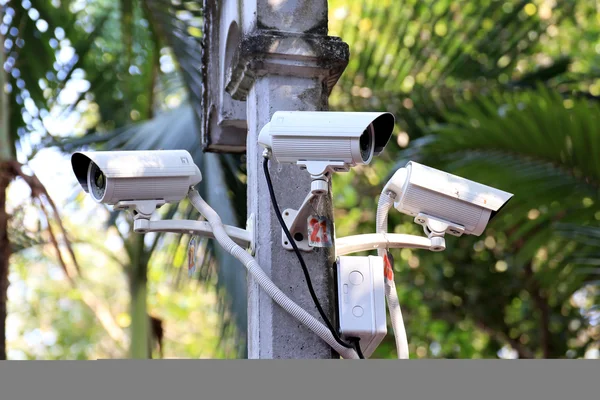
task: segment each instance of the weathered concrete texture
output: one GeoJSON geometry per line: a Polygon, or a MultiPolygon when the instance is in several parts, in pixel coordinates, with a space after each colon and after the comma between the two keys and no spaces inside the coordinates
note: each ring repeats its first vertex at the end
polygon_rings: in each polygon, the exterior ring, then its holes
{"type": "MultiPolygon", "coordinates": [[[[268,122],[276,110],[324,110],[327,106],[327,87],[321,78],[306,78],[276,75],[268,75],[256,78],[247,98],[249,131],[247,143],[248,197],[248,210],[257,216],[256,224],[257,240],[256,259],[265,271],[284,293],[320,320],[318,313],[310,296],[300,265],[293,252],[285,250],[281,244],[281,229],[271,205],[268,190],[262,169],[262,148],[256,141],[261,128],[268,122]]],[[[248,284],[248,358],[332,358],[337,356],[329,346],[274,303],[250,278],[248,284]]],[[[271,162],[271,174],[280,208],[299,208],[310,187],[310,175],[294,165],[285,165],[271,162]]],[[[333,297],[334,284],[332,267],[334,260],[334,249],[317,249],[311,253],[303,253],[314,287],[323,307],[333,320],[333,297]]],[[[332,209],[330,196],[324,208],[324,214],[331,218],[332,209]]]]}
{"type": "Polygon", "coordinates": [[[257,26],[260,29],[268,29],[289,32],[305,33],[309,32],[326,35],[327,31],[327,12],[328,10],[327,3],[322,0],[297,0],[293,1],[285,0],[257,0],[258,17],[257,26]]]}
{"type": "Polygon", "coordinates": [[[241,152],[245,151],[246,118],[246,98],[255,78],[269,72],[293,76],[316,77],[320,74],[326,74],[324,78],[330,91],[343,71],[348,59],[348,46],[338,38],[327,37],[327,0],[227,0],[219,1],[203,0],[204,24],[201,61],[194,65],[182,65],[184,77],[196,77],[201,69],[201,85],[195,84],[191,98],[201,102],[201,107],[195,107],[201,123],[202,145],[204,151],[217,152],[241,152]],[[272,63],[265,68],[264,60],[274,58],[284,61],[279,66],[280,71],[270,69],[277,65],[272,63]],[[285,70],[293,69],[294,73],[285,70]]]}
{"type": "Polygon", "coordinates": [[[246,134],[247,130],[246,121],[246,106],[244,101],[235,100],[224,90],[225,70],[230,67],[232,58],[239,44],[241,36],[239,21],[240,6],[236,0],[227,0],[223,2],[219,2],[204,0],[204,34],[202,40],[202,65],[186,66],[194,70],[201,67],[202,75],[202,86],[200,116],[203,151],[216,152],[241,153],[245,151],[246,134]]]}
{"type": "Polygon", "coordinates": [[[272,74],[312,78],[321,78],[325,81],[328,95],[346,67],[349,57],[349,46],[339,38],[319,35],[259,30],[243,38],[232,59],[231,67],[226,71],[225,88],[231,95],[233,99],[245,100],[256,77],[272,74]]]}

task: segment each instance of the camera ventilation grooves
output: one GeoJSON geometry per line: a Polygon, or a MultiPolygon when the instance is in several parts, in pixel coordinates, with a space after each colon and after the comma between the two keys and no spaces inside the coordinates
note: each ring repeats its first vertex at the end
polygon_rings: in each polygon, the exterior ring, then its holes
{"type": "Polygon", "coordinates": [[[295,160],[299,158],[315,160],[345,160],[352,152],[352,139],[342,140],[337,140],[325,137],[313,138],[302,140],[298,140],[292,141],[288,138],[282,138],[274,137],[272,140],[274,149],[276,149],[278,161],[289,162],[289,160],[295,160]],[[304,155],[304,157],[298,157],[298,153],[304,155]]]}
{"type": "Polygon", "coordinates": [[[172,195],[177,188],[181,188],[184,197],[188,189],[187,183],[190,179],[186,177],[172,177],[169,181],[161,182],[156,180],[156,178],[141,178],[119,179],[114,181],[111,197],[115,198],[124,199],[127,193],[131,193],[131,187],[135,184],[136,190],[136,200],[151,200],[164,198],[172,195]]]}
{"type": "Polygon", "coordinates": [[[440,209],[444,209],[448,210],[444,215],[453,215],[452,222],[465,226],[468,229],[475,229],[484,216],[484,209],[476,205],[456,200],[432,191],[411,184],[402,199],[402,203],[405,208],[413,210],[415,213],[419,212],[427,214],[435,215],[440,213],[440,209]],[[426,204],[436,204],[436,209],[430,209],[426,204]]]}

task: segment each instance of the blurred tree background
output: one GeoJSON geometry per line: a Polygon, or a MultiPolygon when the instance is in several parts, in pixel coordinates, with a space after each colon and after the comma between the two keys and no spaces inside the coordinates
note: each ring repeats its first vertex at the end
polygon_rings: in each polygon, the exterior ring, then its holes
{"type": "MultiPolygon", "coordinates": [[[[344,0],[330,0],[329,5],[329,32],[350,44],[350,63],[331,96],[331,109],[363,111],[386,110],[397,115],[397,127],[387,150],[374,163],[334,177],[337,236],[373,232],[377,197],[388,176],[410,159],[515,193],[515,197],[481,237],[448,238],[445,253],[394,250],[397,283],[413,358],[599,358],[600,349],[600,198],[600,103],[600,5],[588,0],[344,0]]],[[[187,278],[187,235],[131,235],[131,219],[93,203],[78,190],[70,173],[68,154],[76,149],[188,149],[203,172],[203,187],[217,188],[204,194],[228,223],[242,226],[245,220],[245,181],[243,157],[201,153],[195,113],[201,99],[202,2],[187,0],[0,0],[0,219],[0,331],[6,334],[6,351],[0,339],[0,358],[209,357],[243,357],[245,353],[245,276],[238,265],[209,241],[200,241],[197,274],[187,278]]],[[[165,218],[198,218],[187,202],[160,209],[165,218]]],[[[391,213],[390,231],[421,234],[409,218],[391,213]]],[[[374,355],[382,359],[396,356],[392,338],[388,337],[374,355]]]]}

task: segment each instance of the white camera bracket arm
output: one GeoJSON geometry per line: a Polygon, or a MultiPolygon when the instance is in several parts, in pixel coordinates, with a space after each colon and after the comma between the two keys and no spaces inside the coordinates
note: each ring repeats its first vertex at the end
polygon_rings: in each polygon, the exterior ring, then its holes
{"type": "Polygon", "coordinates": [[[392,248],[407,248],[431,250],[437,252],[445,250],[445,239],[442,237],[434,237],[430,238],[421,236],[401,234],[375,233],[373,234],[365,234],[349,236],[348,237],[336,238],[336,256],[340,256],[355,253],[366,251],[375,250],[383,248],[387,249],[392,248]]]}
{"type": "MultiPolygon", "coordinates": [[[[214,239],[214,235],[211,227],[209,223],[204,221],[186,220],[165,220],[151,221],[150,219],[155,210],[165,204],[165,201],[159,200],[137,200],[135,201],[121,201],[115,204],[113,208],[115,210],[132,211],[134,216],[134,232],[139,233],[162,232],[172,233],[193,234],[214,239]]],[[[252,214],[247,222],[247,230],[227,225],[224,225],[225,231],[235,243],[244,248],[249,249],[254,255],[254,219],[252,214]]]]}
{"type": "Polygon", "coordinates": [[[423,229],[427,237],[404,234],[398,234],[382,233],[355,235],[336,239],[336,255],[338,256],[365,251],[375,250],[383,248],[387,249],[392,248],[408,248],[423,249],[438,252],[446,249],[444,234],[449,233],[455,236],[461,236],[464,232],[464,227],[450,222],[421,213],[415,217],[415,222],[423,226],[423,229]]]}
{"type": "MultiPolygon", "coordinates": [[[[215,239],[212,228],[209,223],[205,221],[183,220],[163,220],[153,221],[146,219],[139,218],[134,221],[134,232],[138,233],[161,232],[189,234],[215,239]]],[[[224,226],[226,234],[238,245],[246,249],[250,248],[252,254],[254,252],[253,229],[253,218],[248,219],[248,225],[246,230],[228,225],[224,226]]]]}

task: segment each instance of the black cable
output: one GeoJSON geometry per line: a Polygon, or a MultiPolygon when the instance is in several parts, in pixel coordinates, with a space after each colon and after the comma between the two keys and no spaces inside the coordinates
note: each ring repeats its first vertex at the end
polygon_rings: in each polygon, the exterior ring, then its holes
{"type": "Polygon", "coordinates": [[[394,260],[393,255],[392,255],[390,250],[388,248],[387,253],[387,255],[389,262],[391,268],[394,269],[394,260]]]}
{"type": "Polygon", "coordinates": [[[360,359],[365,359],[360,346],[360,338],[350,338],[350,340],[354,347],[360,359]]]}
{"type": "Polygon", "coordinates": [[[302,268],[311,297],[318,311],[337,343],[346,348],[353,348],[353,346],[342,341],[330,321],[323,309],[314,290],[308,269],[300,252],[281,214],[276,198],[268,166],[268,160],[265,156],[263,163],[263,169],[267,184],[271,199],[272,205],[275,211],[278,220],[289,242],[290,242],[302,268]]]}

